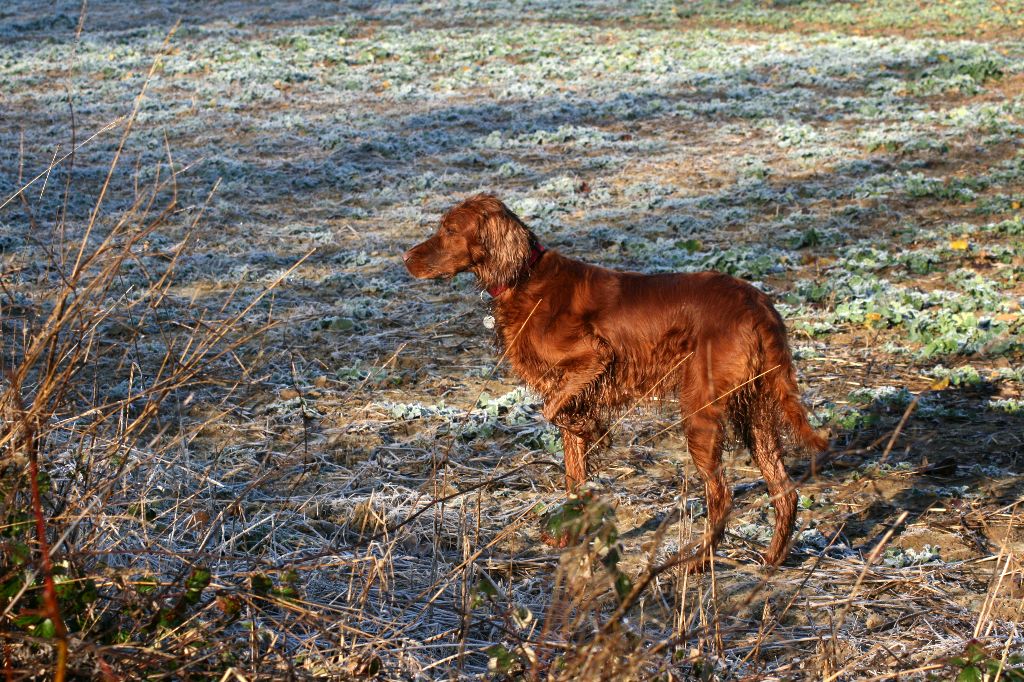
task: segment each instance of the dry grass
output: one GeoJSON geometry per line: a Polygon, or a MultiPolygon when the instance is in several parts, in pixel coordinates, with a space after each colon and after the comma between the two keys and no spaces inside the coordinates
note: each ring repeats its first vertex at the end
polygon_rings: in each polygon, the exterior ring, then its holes
{"type": "MultiPolygon", "coordinates": [[[[51,166],[35,178],[23,153],[2,216],[24,228],[25,247],[4,255],[0,294],[0,668],[8,679],[468,679],[487,675],[533,679],[896,679],[956,676],[951,659],[978,641],[985,661],[1007,663],[1001,679],[1013,679],[1024,599],[1017,419],[987,416],[970,390],[940,390],[909,357],[878,350],[900,331],[853,325],[820,341],[795,333],[812,401],[843,400],[851,387],[909,386],[910,405],[874,406],[879,422],[838,430],[835,449],[816,471],[794,462],[805,504],[793,555],[778,571],[759,564],[770,513],[755,470],[742,452],[729,451],[729,470],[738,500],[713,572],[692,576],[685,571],[703,536],[701,492],[676,431],[673,405],[631,413],[615,428],[613,450],[600,453],[596,482],[580,502],[561,511],[579,541],[562,553],[538,543],[539,512],[560,509],[561,463],[553,433],[482,338],[481,307],[467,284],[406,287],[400,265],[387,250],[420,234],[420,219],[477,181],[474,158],[455,158],[452,179],[414,211],[401,196],[376,215],[377,178],[338,203],[310,208],[263,176],[265,194],[245,194],[250,175],[229,177],[233,201],[220,202],[223,184],[198,184],[176,157],[177,146],[218,138],[211,119],[155,152],[127,154],[156,61],[128,75],[141,78],[132,112],[82,134],[72,116],[72,154],[46,153],[51,166]],[[257,242],[274,252],[256,268],[206,277],[228,259],[232,239],[257,242]],[[302,236],[305,222],[333,227],[311,258],[302,236]],[[265,235],[236,220],[241,195],[267,223],[265,235]],[[918,408],[973,410],[965,420],[919,419],[918,408]],[[349,300],[356,295],[375,302],[368,317],[349,300]],[[980,446],[985,462],[958,456],[980,446]]],[[[506,130],[501,155],[542,168],[570,156],[595,193],[612,192],[616,208],[588,209],[581,190],[539,189],[536,194],[580,202],[547,225],[553,239],[591,260],[655,258],[582,232],[640,226],[640,245],[675,232],[634,206],[669,181],[685,187],[669,214],[695,214],[727,231],[723,245],[775,243],[775,234],[734,231],[735,218],[711,219],[744,199],[728,194],[747,165],[724,162],[762,149],[779,188],[806,181],[809,201],[752,198],[747,220],[777,219],[780,211],[839,213],[844,201],[865,211],[855,227],[882,243],[891,224],[975,207],[904,197],[883,211],[851,194],[814,199],[813,188],[844,179],[772,144],[772,137],[796,134],[781,124],[752,131],[711,118],[695,121],[687,157],[631,150],[618,173],[581,162],[663,133],[673,119],[659,115],[636,123],[605,122],[579,155],[551,141],[523,146],[506,130]]],[[[974,154],[973,137],[934,168],[980,173],[1007,159],[974,154]]],[[[815,250],[800,275],[818,281],[843,244],[815,250]]],[[[261,133],[241,127],[237,139],[277,162],[286,143],[262,147],[261,133]]],[[[376,138],[365,155],[386,167],[395,152],[376,138]]],[[[317,87],[301,81],[273,86],[316,99],[317,87]]],[[[693,90],[679,100],[700,105],[721,93],[693,90]]],[[[124,17],[104,6],[97,21],[119,28],[124,17]]],[[[193,102],[182,118],[221,115],[193,102]]],[[[382,70],[402,61],[385,54],[366,57],[382,70]]],[[[770,278],[785,293],[797,275],[788,271],[770,278]]],[[[254,109],[269,119],[289,107],[263,103],[254,109]]],[[[1019,352],[992,359],[992,370],[1019,361],[1019,352]]],[[[471,112],[451,126],[480,132],[471,112]]],[[[382,106],[362,90],[353,109],[382,106]]],[[[790,323],[815,320],[821,310],[804,308],[790,323]]],[[[345,34],[358,41],[381,26],[345,34]]],[[[839,133],[818,120],[824,138],[839,133]]]]}

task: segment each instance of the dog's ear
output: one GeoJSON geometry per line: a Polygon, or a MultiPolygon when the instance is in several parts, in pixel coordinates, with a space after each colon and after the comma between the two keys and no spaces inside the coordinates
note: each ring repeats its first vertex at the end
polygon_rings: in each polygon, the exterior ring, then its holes
{"type": "Polygon", "coordinates": [[[500,201],[493,197],[486,197],[482,201],[478,230],[478,240],[484,251],[483,257],[477,266],[477,274],[484,288],[496,288],[512,285],[522,272],[530,255],[531,245],[534,238],[532,234],[520,219],[500,201]]]}

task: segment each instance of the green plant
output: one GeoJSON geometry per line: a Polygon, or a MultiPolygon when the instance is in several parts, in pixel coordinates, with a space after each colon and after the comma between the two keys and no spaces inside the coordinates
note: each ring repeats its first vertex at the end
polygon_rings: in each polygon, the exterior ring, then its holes
{"type": "Polygon", "coordinates": [[[937,682],[951,680],[958,682],[991,682],[997,679],[1013,682],[1024,682],[1024,656],[1014,653],[1004,658],[1002,652],[990,650],[977,640],[971,640],[966,644],[963,654],[949,659],[945,662],[945,672],[941,674],[930,674],[929,679],[937,682]]]}

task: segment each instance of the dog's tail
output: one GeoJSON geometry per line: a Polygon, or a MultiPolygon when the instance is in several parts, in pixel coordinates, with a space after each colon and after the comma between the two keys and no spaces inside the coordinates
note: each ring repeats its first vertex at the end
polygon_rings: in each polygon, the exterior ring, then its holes
{"type": "Polygon", "coordinates": [[[826,450],[829,445],[828,433],[824,430],[817,430],[809,423],[807,410],[801,400],[795,370],[785,334],[785,329],[781,319],[773,308],[778,325],[775,333],[768,336],[771,341],[764,346],[766,367],[778,367],[766,375],[766,394],[777,407],[781,427],[787,427],[797,442],[805,448],[819,452],[826,450]]]}
{"type": "Polygon", "coordinates": [[[798,443],[809,449],[819,452],[826,450],[829,445],[827,431],[814,429],[808,419],[807,411],[801,400],[796,381],[795,371],[791,361],[778,368],[773,387],[776,400],[781,409],[781,417],[798,443]]]}

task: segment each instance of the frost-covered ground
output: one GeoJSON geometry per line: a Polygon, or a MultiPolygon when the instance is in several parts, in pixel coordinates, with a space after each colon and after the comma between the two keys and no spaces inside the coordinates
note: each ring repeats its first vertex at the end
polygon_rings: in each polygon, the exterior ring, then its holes
{"type": "MultiPolygon", "coordinates": [[[[669,3],[454,2],[400,3],[91,2],[78,40],[79,3],[7,2],[0,10],[0,201],[131,107],[148,81],[99,223],[112,220],[165,160],[180,170],[177,212],[151,248],[169,250],[198,217],[198,238],[174,277],[179,299],[232,310],[312,252],[251,314],[283,322],[238,361],[244,387],[220,421],[203,429],[173,461],[154,461],[104,507],[126,533],[147,519],[131,511],[140,498],[171,519],[145,534],[146,560],[90,565],[97,576],[174,581],[178,571],[201,561],[224,595],[247,593],[256,570],[300,594],[302,608],[289,616],[256,602],[236,621],[205,606],[195,617],[238,647],[221,665],[260,675],[382,671],[387,678],[471,676],[514,662],[584,651],[615,602],[604,568],[592,570],[592,618],[565,628],[558,604],[586,561],[539,544],[534,507],[561,501],[560,441],[503,366],[481,321],[487,310],[468,277],[442,283],[412,281],[397,255],[431,231],[443,209],[474,191],[496,192],[553,248],[595,263],[646,271],[720,269],[770,290],[789,325],[808,404],[834,434],[838,458],[801,484],[801,531],[787,565],[770,575],[757,562],[772,525],[767,496],[745,451],[728,452],[736,503],[714,576],[660,575],[625,627],[636,676],[858,679],[940,667],[977,636],[995,659],[1023,648],[1020,496],[1024,493],[1024,314],[1024,3],[669,3]],[[215,549],[189,558],[189,537],[215,549]],[[890,436],[911,403],[915,408],[895,439],[890,436]],[[212,516],[219,522],[212,545],[204,531],[212,516]]],[[[650,439],[673,420],[670,407],[629,416],[599,461],[597,492],[615,508],[626,574],[640,576],[650,556],[665,556],[701,532],[701,490],[677,432],[650,439]]],[[[39,232],[66,200],[69,239],[80,235],[106,176],[120,126],[83,145],[74,156],[72,193],[63,195],[69,164],[59,166],[0,213],[1,280],[15,297],[39,283],[39,232]]],[[[193,402],[187,419],[205,419],[222,399],[212,387],[193,402]]],[[[113,660],[131,649],[130,643],[109,644],[113,660]]],[[[114,378],[100,392],[126,391],[114,378]]]]}

